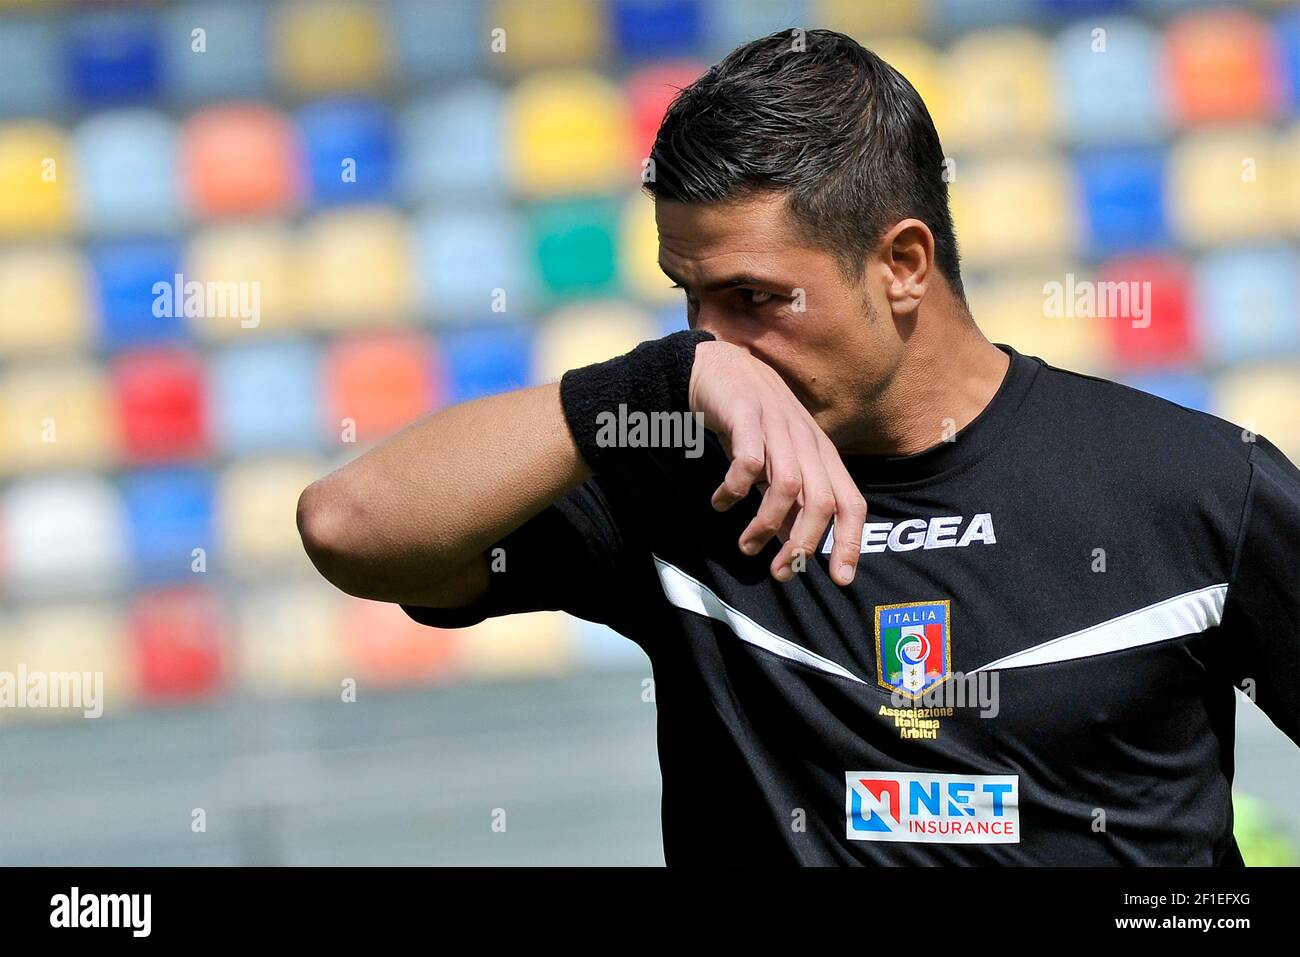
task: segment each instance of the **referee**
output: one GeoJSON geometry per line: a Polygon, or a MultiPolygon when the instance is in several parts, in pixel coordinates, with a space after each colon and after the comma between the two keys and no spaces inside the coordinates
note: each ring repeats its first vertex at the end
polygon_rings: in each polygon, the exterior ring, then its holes
{"type": "Polygon", "coordinates": [[[846,35],[822,30],[776,33],[739,47],[676,98],[660,127],[649,169],[663,271],[685,292],[690,328],[544,385],[457,406],[427,417],[304,491],[297,516],[307,552],[324,576],[351,595],[400,603],[420,623],[460,628],[493,616],[548,608],[609,625],[645,649],[655,674],[665,859],[670,864],[1240,864],[1231,809],[1235,693],[1243,692],[1300,744],[1300,473],[1270,442],[1224,421],[1110,382],[1056,368],[983,337],[965,303],[939,139],[923,100],[900,74],[846,35]]]}

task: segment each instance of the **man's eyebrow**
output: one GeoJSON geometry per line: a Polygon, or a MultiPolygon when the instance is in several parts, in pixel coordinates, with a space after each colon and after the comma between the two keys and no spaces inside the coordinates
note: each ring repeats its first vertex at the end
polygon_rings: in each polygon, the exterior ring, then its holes
{"type": "MultiPolygon", "coordinates": [[[[775,288],[785,288],[781,283],[771,279],[766,279],[747,273],[741,273],[711,281],[700,288],[699,292],[709,292],[717,290],[742,286],[757,286],[775,288]]],[[[659,267],[670,280],[676,284],[685,288],[689,285],[675,275],[660,262],[659,267]]]]}

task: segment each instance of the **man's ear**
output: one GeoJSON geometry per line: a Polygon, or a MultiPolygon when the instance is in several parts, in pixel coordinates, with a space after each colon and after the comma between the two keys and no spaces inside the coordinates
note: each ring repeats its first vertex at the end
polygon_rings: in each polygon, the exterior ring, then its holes
{"type": "Polygon", "coordinates": [[[934,238],[928,227],[917,219],[905,219],[896,224],[882,237],[879,247],[880,261],[885,272],[885,295],[895,316],[914,314],[926,294],[934,260],[934,238]]]}

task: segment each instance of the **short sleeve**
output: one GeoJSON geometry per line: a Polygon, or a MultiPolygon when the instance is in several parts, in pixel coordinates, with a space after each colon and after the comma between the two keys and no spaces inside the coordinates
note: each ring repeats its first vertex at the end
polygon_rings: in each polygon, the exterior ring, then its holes
{"type": "Polygon", "coordinates": [[[1300,472],[1275,446],[1260,437],[1251,451],[1251,476],[1233,571],[1226,597],[1222,626],[1229,643],[1224,647],[1234,684],[1243,689],[1253,683],[1254,701],[1284,733],[1300,746],[1300,472]]]}
{"type": "Polygon", "coordinates": [[[605,492],[598,479],[591,479],[491,546],[485,554],[490,570],[487,591],[472,604],[451,610],[402,605],[403,611],[422,624],[446,628],[468,627],[487,618],[532,611],[563,611],[617,628],[623,610],[618,577],[625,550],[623,535],[615,521],[605,492]]]}

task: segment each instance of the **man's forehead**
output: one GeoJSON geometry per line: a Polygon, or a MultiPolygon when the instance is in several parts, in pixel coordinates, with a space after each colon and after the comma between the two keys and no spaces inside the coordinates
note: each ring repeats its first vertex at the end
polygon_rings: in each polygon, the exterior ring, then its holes
{"type": "Polygon", "coordinates": [[[671,271],[695,267],[704,268],[749,263],[759,266],[765,263],[775,265],[792,254],[808,247],[795,235],[783,195],[722,203],[699,204],[660,200],[656,202],[656,221],[658,226],[660,263],[671,271]]]}

